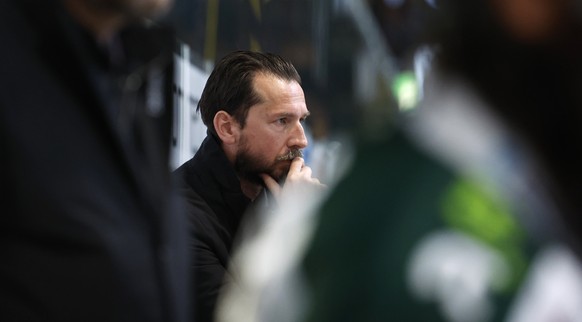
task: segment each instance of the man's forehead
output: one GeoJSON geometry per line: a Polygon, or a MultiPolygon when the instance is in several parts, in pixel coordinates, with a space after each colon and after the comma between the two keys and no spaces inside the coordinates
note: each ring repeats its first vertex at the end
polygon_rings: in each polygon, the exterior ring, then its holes
{"type": "Polygon", "coordinates": [[[276,76],[266,75],[253,78],[253,90],[259,104],[279,103],[282,104],[296,104],[298,103],[305,104],[305,100],[303,91],[299,83],[293,80],[287,80],[276,76]]]}
{"type": "Polygon", "coordinates": [[[264,93],[271,89],[277,89],[281,90],[286,89],[286,90],[295,89],[300,91],[303,96],[303,92],[301,86],[298,82],[292,79],[286,79],[277,75],[271,73],[261,72],[257,72],[252,79],[252,86],[256,94],[264,93]]]}

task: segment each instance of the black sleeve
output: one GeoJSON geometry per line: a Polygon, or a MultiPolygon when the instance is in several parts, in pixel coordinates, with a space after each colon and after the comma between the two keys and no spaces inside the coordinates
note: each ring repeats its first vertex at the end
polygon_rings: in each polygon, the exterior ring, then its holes
{"type": "Polygon", "coordinates": [[[216,219],[212,211],[208,205],[191,190],[187,192],[183,191],[183,195],[186,197],[187,205],[187,214],[189,218],[191,239],[190,246],[193,257],[192,271],[193,309],[196,322],[210,322],[214,320],[214,312],[217,298],[224,284],[224,278],[227,271],[229,254],[226,240],[224,238],[224,229],[216,219]]]}
{"type": "Polygon", "coordinates": [[[192,279],[194,294],[193,295],[194,302],[193,309],[196,322],[209,322],[214,320],[214,313],[217,299],[221,289],[224,284],[224,278],[226,270],[220,261],[216,253],[205,243],[195,238],[193,244],[193,252],[195,257],[195,261],[193,267],[193,279],[192,279]]]}

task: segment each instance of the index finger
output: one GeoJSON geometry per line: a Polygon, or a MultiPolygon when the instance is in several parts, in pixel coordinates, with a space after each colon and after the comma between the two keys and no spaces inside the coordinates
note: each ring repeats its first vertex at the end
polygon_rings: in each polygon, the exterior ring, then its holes
{"type": "Polygon", "coordinates": [[[300,157],[295,157],[297,158],[294,158],[290,166],[289,173],[295,173],[300,172],[304,164],[304,159],[300,157]]]}
{"type": "Polygon", "coordinates": [[[273,195],[277,197],[280,193],[281,188],[278,183],[277,181],[276,181],[270,176],[266,174],[261,174],[261,178],[262,178],[266,187],[273,195]]]}

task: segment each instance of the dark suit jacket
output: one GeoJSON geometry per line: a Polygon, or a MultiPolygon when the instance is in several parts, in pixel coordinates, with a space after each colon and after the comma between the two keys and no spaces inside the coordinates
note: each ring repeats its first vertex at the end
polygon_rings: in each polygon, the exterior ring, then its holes
{"type": "Polygon", "coordinates": [[[0,218],[0,321],[188,321],[188,256],[184,217],[171,210],[170,179],[167,163],[171,110],[162,105],[141,100],[154,64],[143,64],[149,61],[165,62],[157,70],[161,72],[171,61],[172,54],[150,56],[163,47],[155,45],[155,51],[138,50],[151,57],[125,60],[133,53],[104,55],[92,40],[66,13],[56,0],[0,0],[0,7],[0,176],[0,198],[3,210],[0,218]]]}
{"type": "Polygon", "coordinates": [[[251,202],[241,191],[239,180],[216,138],[210,135],[205,139],[194,157],[185,163],[175,171],[175,175],[182,183],[182,194],[188,202],[187,208],[188,216],[191,226],[192,236],[191,247],[194,255],[193,280],[195,321],[200,322],[214,321],[214,314],[217,297],[225,281],[232,249],[242,218],[251,202]]]}

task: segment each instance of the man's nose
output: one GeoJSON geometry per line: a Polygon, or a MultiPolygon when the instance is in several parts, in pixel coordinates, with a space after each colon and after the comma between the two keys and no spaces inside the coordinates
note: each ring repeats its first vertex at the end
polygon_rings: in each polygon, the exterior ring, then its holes
{"type": "Polygon", "coordinates": [[[291,147],[295,147],[301,149],[306,148],[308,144],[308,141],[305,135],[305,132],[302,123],[298,122],[293,131],[290,138],[289,144],[291,147]]]}

